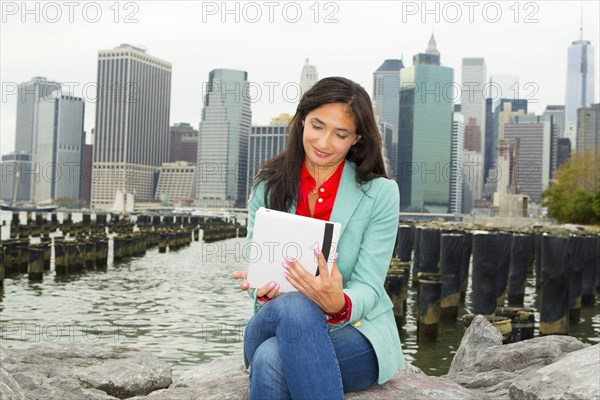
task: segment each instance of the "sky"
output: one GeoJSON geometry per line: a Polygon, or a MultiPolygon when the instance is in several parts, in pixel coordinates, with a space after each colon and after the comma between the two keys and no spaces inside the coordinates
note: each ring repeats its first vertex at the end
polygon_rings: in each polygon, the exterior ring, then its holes
{"type": "Polygon", "coordinates": [[[0,48],[0,80],[2,84],[0,111],[0,154],[14,151],[17,96],[15,86],[38,75],[64,83],[75,96],[83,97],[86,103],[84,128],[89,134],[95,123],[95,88],[98,50],[113,49],[124,42],[146,49],[148,54],[172,63],[172,77],[170,123],[188,122],[197,129],[201,119],[204,89],[210,71],[217,68],[246,70],[252,86],[252,124],[267,124],[280,113],[294,113],[298,98],[296,90],[305,60],[316,66],[320,78],[328,76],[343,76],[362,84],[371,95],[373,72],[387,59],[403,59],[406,66],[412,65],[412,55],[425,51],[431,34],[435,35],[442,65],[453,68],[455,81],[460,83],[462,57],[485,57],[488,75],[516,75],[519,79],[520,97],[529,98],[529,110],[540,115],[548,104],[564,104],[568,46],[579,37],[581,20],[584,39],[590,40],[594,48],[595,102],[600,101],[599,23],[600,1],[508,1],[234,1],[105,1],[91,2],[69,1],[41,2],[1,1],[0,48]]]}

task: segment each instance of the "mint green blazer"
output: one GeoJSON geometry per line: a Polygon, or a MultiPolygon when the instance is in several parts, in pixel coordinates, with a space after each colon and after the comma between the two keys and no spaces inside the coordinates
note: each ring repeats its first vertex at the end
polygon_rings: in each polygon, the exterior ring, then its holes
{"type": "MultiPolygon", "coordinates": [[[[346,160],[331,216],[329,221],[342,223],[341,234],[337,248],[338,255],[337,264],[343,278],[344,293],[351,299],[352,307],[350,319],[332,328],[337,329],[351,323],[371,342],[377,357],[379,370],[378,383],[381,384],[390,379],[404,363],[400,340],[392,309],[393,305],[384,288],[384,283],[392,255],[397,233],[399,214],[399,188],[393,180],[378,178],[359,186],[356,182],[356,164],[346,160]]],[[[247,239],[251,242],[255,213],[259,207],[264,206],[264,181],[255,186],[250,196],[248,207],[248,216],[247,239]]],[[[297,206],[293,205],[287,212],[295,213],[297,206]]],[[[259,309],[255,303],[255,310],[259,309]]]]}

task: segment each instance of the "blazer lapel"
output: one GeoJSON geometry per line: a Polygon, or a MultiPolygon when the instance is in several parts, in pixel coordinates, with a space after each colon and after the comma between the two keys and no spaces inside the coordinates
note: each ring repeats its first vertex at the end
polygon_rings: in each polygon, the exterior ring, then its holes
{"type": "Polygon", "coordinates": [[[355,164],[347,160],[346,160],[337,193],[330,219],[330,221],[341,223],[342,226],[340,236],[343,234],[348,222],[354,213],[361,199],[365,195],[356,181],[356,168],[355,164]]]}

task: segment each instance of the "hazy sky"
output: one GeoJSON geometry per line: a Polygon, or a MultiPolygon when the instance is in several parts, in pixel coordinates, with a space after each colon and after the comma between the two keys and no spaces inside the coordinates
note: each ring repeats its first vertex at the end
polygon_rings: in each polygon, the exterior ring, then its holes
{"type": "MultiPolygon", "coordinates": [[[[540,114],[547,104],[564,104],[567,48],[579,35],[581,2],[577,1],[414,1],[348,1],[320,2],[312,1],[202,2],[198,1],[72,2],[27,2],[25,10],[21,1],[2,1],[2,22],[0,26],[0,79],[2,83],[2,101],[0,105],[0,154],[14,151],[16,104],[15,85],[37,76],[71,84],[75,95],[86,98],[85,130],[89,132],[94,127],[97,51],[127,43],[145,48],[149,54],[173,63],[170,123],[188,122],[197,128],[201,118],[203,87],[212,68],[245,69],[255,89],[252,110],[253,124],[267,124],[273,116],[283,112],[294,114],[296,101],[295,86],[306,58],[316,66],[320,77],[339,75],[355,80],[372,93],[372,74],[385,59],[404,57],[404,65],[412,65],[412,56],[426,49],[430,35],[434,32],[443,65],[454,68],[455,81],[460,82],[462,57],[485,57],[488,74],[508,74],[519,76],[522,97],[530,97],[530,110],[540,114]]],[[[595,49],[595,102],[600,101],[599,40],[600,1],[583,1],[584,38],[591,41],[595,49]]]]}

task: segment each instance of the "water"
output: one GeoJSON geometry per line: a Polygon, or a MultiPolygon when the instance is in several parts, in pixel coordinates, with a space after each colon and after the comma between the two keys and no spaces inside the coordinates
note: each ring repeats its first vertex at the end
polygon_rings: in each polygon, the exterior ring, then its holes
{"type": "MultiPolygon", "coordinates": [[[[246,239],[238,238],[216,243],[194,242],[190,245],[172,253],[160,254],[156,248],[148,251],[145,257],[112,264],[112,250],[109,250],[109,264],[106,270],[88,270],[83,273],[66,277],[56,276],[53,269],[45,274],[43,282],[30,283],[25,274],[7,277],[0,292],[0,348],[21,348],[43,343],[88,343],[130,346],[150,351],[173,366],[173,376],[178,377],[182,371],[225,355],[242,355],[242,329],[252,313],[251,301],[238,287],[238,282],[230,277],[232,272],[244,268],[245,262],[238,256],[246,239]]],[[[416,290],[409,289],[408,315],[400,333],[406,359],[422,369],[429,375],[445,375],[458,347],[464,330],[461,321],[440,326],[440,337],[436,342],[418,343],[416,333],[415,306],[416,290]]],[[[582,322],[571,329],[571,334],[588,343],[598,343],[600,339],[600,301],[596,300],[595,307],[582,309],[582,322]]],[[[528,280],[524,306],[536,308],[539,299],[534,287],[535,280],[532,275],[528,280]]],[[[459,318],[471,312],[471,294],[468,290],[465,303],[459,311],[459,318]]]]}

